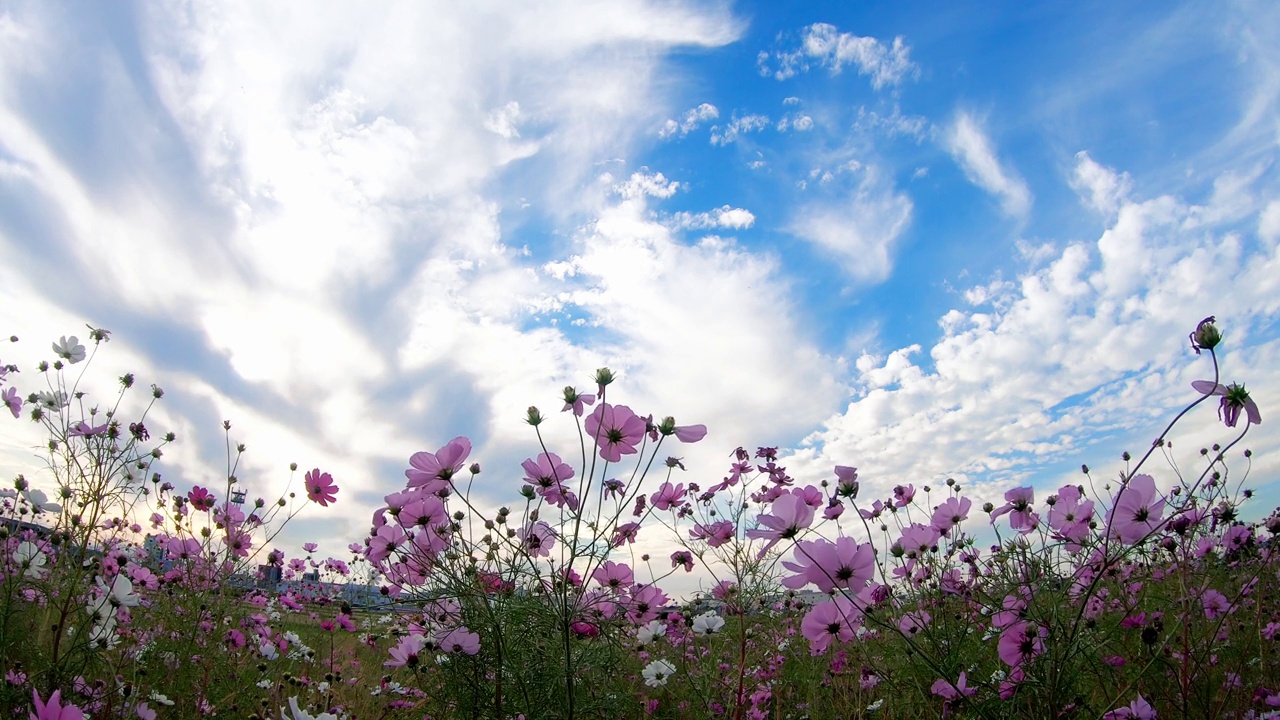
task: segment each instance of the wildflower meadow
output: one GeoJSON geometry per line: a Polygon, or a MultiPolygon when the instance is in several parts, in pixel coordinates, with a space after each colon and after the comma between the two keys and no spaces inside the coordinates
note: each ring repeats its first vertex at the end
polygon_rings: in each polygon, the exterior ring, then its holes
{"type": "Polygon", "coordinates": [[[0,396],[14,423],[36,423],[48,434],[31,465],[0,492],[0,717],[38,720],[199,718],[363,719],[658,718],[1280,718],[1280,563],[1276,551],[1280,512],[1250,507],[1248,432],[1264,418],[1242,383],[1219,366],[1220,327],[1208,317],[1190,331],[1187,356],[1203,377],[1185,389],[1185,407],[1151,431],[1151,444],[1048,492],[1028,486],[1009,489],[1000,504],[976,502],[959,483],[900,478],[886,497],[865,496],[854,457],[819,476],[792,477],[777,448],[714,448],[729,459],[722,476],[694,478],[679,459],[705,445],[706,426],[624,405],[626,378],[600,368],[587,384],[525,411],[531,451],[520,467],[483,467],[484,483],[510,488],[508,503],[495,508],[472,493],[483,463],[465,436],[406,457],[403,479],[342,557],[320,557],[315,543],[289,548],[277,542],[281,529],[306,508],[323,514],[355,480],[305,465],[292,467],[295,492],[256,498],[237,474],[244,447],[226,422],[227,472],[215,487],[167,481],[165,448],[184,439],[156,425],[164,390],[125,374],[107,397],[87,392],[96,354],[110,351],[108,330],[58,338],[38,367],[0,366],[0,396]],[[1169,452],[1182,420],[1192,414],[1218,413],[1221,434],[1192,467],[1177,467],[1169,452]],[[685,599],[663,589],[674,575],[703,573],[707,592],[685,599]],[[577,443],[554,447],[542,434],[551,422],[576,426],[577,443]]]}

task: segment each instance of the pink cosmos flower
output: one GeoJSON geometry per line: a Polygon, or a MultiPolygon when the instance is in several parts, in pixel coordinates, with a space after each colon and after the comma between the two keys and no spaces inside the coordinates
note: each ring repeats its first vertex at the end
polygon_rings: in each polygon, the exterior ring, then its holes
{"type": "Polygon", "coordinates": [[[387,559],[395,550],[405,543],[407,536],[403,529],[396,525],[385,525],[378,528],[377,532],[370,538],[367,557],[370,562],[377,563],[387,559]]]}
{"type": "Polygon", "coordinates": [[[625,564],[611,561],[606,561],[592,573],[592,579],[601,585],[615,591],[620,591],[629,587],[634,583],[634,575],[632,569],[625,564]]]}
{"type": "Polygon", "coordinates": [[[580,394],[571,386],[565,388],[564,393],[565,404],[561,412],[572,410],[574,415],[580,417],[584,414],[584,406],[593,405],[596,400],[596,396],[592,394],[580,394]]]}
{"type": "Polygon", "coordinates": [[[778,497],[770,506],[771,514],[760,514],[757,519],[760,526],[746,531],[746,537],[754,539],[768,539],[768,543],[761,549],[759,556],[763,557],[765,553],[781,540],[795,538],[801,530],[808,528],[814,519],[815,511],[805,500],[802,494],[791,492],[778,497]]]}
{"type": "Polygon", "coordinates": [[[640,528],[640,524],[636,522],[629,522],[617,526],[614,531],[614,535],[610,543],[611,547],[618,548],[625,544],[635,542],[640,528]]]}
{"type": "Polygon", "coordinates": [[[212,509],[216,503],[216,498],[206,489],[200,486],[196,486],[186,495],[194,509],[198,511],[207,511],[212,509]]]}
{"type": "Polygon", "coordinates": [[[859,488],[857,468],[848,466],[835,466],[834,471],[837,477],[837,494],[842,497],[856,498],[859,488]]]}
{"type": "Polygon", "coordinates": [[[72,704],[62,705],[60,690],[55,690],[50,696],[47,703],[42,701],[37,690],[33,692],[35,711],[30,714],[30,720],[84,720],[84,711],[72,704]]]}
{"type": "Polygon", "coordinates": [[[335,501],[337,493],[339,489],[334,482],[332,476],[328,473],[323,473],[317,468],[305,474],[305,485],[309,499],[323,507],[335,501]]]}
{"type": "Polygon", "coordinates": [[[631,596],[627,605],[627,611],[626,615],[629,621],[638,625],[644,624],[658,617],[658,612],[671,600],[655,585],[632,585],[631,590],[631,596]]]}
{"type": "Polygon", "coordinates": [[[734,537],[736,529],[732,521],[722,520],[707,526],[700,523],[695,523],[689,534],[692,539],[705,541],[713,548],[722,546],[730,541],[734,537]]]}
{"type": "Polygon", "coordinates": [[[419,655],[426,645],[426,638],[420,634],[411,634],[401,638],[396,646],[390,649],[391,660],[384,662],[384,667],[400,667],[407,666],[413,669],[419,662],[419,655]]]}
{"type": "Polygon", "coordinates": [[[672,553],[671,557],[672,567],[674,569],[682,565],[687,572],[692,572],[694,565],[693,557],[692,553],[686,550],[679,550],[672,553]]]}
{"type": "Polygon", "coordinates": [[[900,548],[910,558],[920,558],[934,547],[941,535],[935,527],[924,525],[920,523],[913,523],[902,530],[900,539],[894,543],[893,548],[900,548]]]}
{"type": "Polygon", "coordinates": [[[1039,521],[1039,516],[1030,509],[1034,501],[1034,490],[1029,487],[1021,487],[1009,490],[1005,494],[1006,504],[995,510],[990,517],[992,524],[1002,515],[1010,513],[1010,527],[1025,534],[1034,530],[1039,521]]]}
{"type": "Polygon", "coordinates": [[[1256,404],[1250,397],[1244,386],[1239,384],[1233,384],[1226,386],[1209,381],[1193,381],[1192,385],[1195,390],[1205,395],[1216,395],[1221,396],[1219,411],[1219,416],[1227,427],[1236,427],[1241,411],[1244,411],[1250,424],[1256,425],[1261,423],[1260,412],[1256,404]]]}
{"type": "Polygon", "coordinates": [[[855,624],[858,620],[858,612],[850,600],[842,596],[837,596],[832,599],[816,605],[807,612],[801,621],[801,633],[809,641],[811,653],[824,653],[833,640],[841,642],[849,642],[855,636],[855,624]]]}
{"type": "Polygon", "coordinates": [[[470,656],[476,655],[480,650],[480,637],[477,633],[469,631],[466,627],[459,627],[437,637],[437,641],[444,652],[453,653],[461,652],[470,656]]]}
{"type": "Polygon", "coordinates": [[[904,486],[898,486],[894,487],[893,492],[894,497],[893,504],[895,507],[902,508],[911,503],[914,498],[915,492],[915,487],[911,484],[904,486]]]}
{"type": "Polygon", "coordinates": [[[1208,589],[1201,596],[1202,603],[1206,619],[1213,620],[1231,611],[1231,604],[1227,597],[1217,590],[1212,589],[1208,589]]]}
{"type": "Polygon", "coordinates": [[[938,506],[933,513],[931,520],[932,527],[944,535],[950,532],[950,529],[965,520],[971,507],[971,500],[966,497],[951,497],[938,506]]]}
{"type": "Polygon", "coordinates": [[[1017,667],[1043,653],[1045,649],[1044,640],[1047,635],[1047,631],[1044,627],[1021,621],[1011,625],[1002,632],[998,645],[998,656],[1003,662],[1012,667],[1017,667]]]}
{"type": "Polygon", "coordinates": [[[555,453],[541,453],[536,460],[527,458],[522,464],[525,474],[524,480],[538,489],[547,489],[557,487],[574,477],[575,473],[572,467],[566,463],[555,453]]]}
{"type": "Polygon", "coordinates": [[[699,423],[698,425],[678,426],[674,428],[674,434],[677,439],[684,443],[692,443],[697,442],[704,438],[707,432],[706,426],[699,423]]]}
{"type": "Polygon", "coordinates": [[[953,701],[965,697],[972,697],[976,692],[976,688],[972,688],[967,685],[967,675],[965,671],[961,671],[958,681],[954,684],[950,681],[946,679],[939,679],[931,686],[931,692],[947,701],[953,701]]]}
{"type": "Polygon", "coordinates": [[[1107,713],[1103,716],[1103,720],[1155,720],[1157,717],[1156,711],[1140,694],[1137,699],[1129,705],[1107,713]]]}
{"type": "Polygon", "coordinates": [[[1165,501],[1157,491],[1153,476],[1140,474],[1132,477],[1124,487],[1118,492],[1116,501],[1108,516],[1108,525],[1112,534],[1122,542],[1130,544],[1135,543],[1153,533],[1160,527],[1165,501]]]}
{"type": "Polygon", "coordinates": [[[628,407],[601,403],[585,421],[585,429],[588,435],[596,440],[602,458],[609,462],[620,462],[622,455],[635,454],[640,443],[643,439],[647,426],[645,420],[639,417],[628,407]]]}
{"type": "Polygon", "coordinates": [[[797,575],[782,578],[782,584],[786,587],[797,590],[813,583],[820,592],[829,593],[835,590],[848,590],[857,594],[874,576],[874,551],[871,545],[858,543],[855,539],[846,536],[837,538],[834,542],[824,539],[797,542],[794,551],[795,562],[783,561],[783,566],[797,575]]]}
{"type": "Polygon", "coordinates": [[[686,495],[686,489],[684,483],[673,485],[669,482],[664,482],[660,487],[650,498],[650,502],[656,509],[665,511],[673,507],[678,507],[683,501],[686,495]]]}
{"type": "Polygon", "coordinates": [[[443,501],[435,495],[418,496],[403,506],[397,516],[398,523],[406,529],[419,528],[429,528],[443,524],[448,521],[448,513],[443,501]]]}
{"type": "Polygon", "coordinates": [[[18,395],[16,388],[11,386],[0,393],[0,398],[9,409],[15,419],[20,417],[23,401],[18,395]]]}
{"type": "Polygon", "coordinates": [[[318,545],[313,542],[307,542],[303,544],[302,548],[305,552],[309,554],[314,552],[318,549],[318,545]]]}
{"type": "Polygon", "coordinates": [[[105,423],[97,426],[92,426],[83,421],[78,421],[72,425],[71,429],[67,433],[68,437],[92,437],[106,432],[109,425],[105,423]]]}
{"type": "Polygon", "coordinates": [[[460,472],[472,448],[470,440],[462,435],[452,440],[435,453],[417,452],[410,457],[411,468],[405,471],[409,487],[429,486],[428,492],[435,492],[437,484],[446,485],[456,473],[460,472]]]}
{"type": "Polygon", "coordinates": [[[546,523],[541,520],[520,529],[517,534],[525,550],[532,557],[548,557],[551,549],[555,543],[555,534],[553,529],[546,523]]]}
{"type": "Polygon", "coordinates": [[[1077,545],[1084,542],[1090,531],[1089,524],[1093,517],[1094,507],[1093,501],[1084,499],[1081,487],[1073,485],[1067,485],[1060,488],[1049,513],[1049,525],[1059,536],[1077,545]]]}

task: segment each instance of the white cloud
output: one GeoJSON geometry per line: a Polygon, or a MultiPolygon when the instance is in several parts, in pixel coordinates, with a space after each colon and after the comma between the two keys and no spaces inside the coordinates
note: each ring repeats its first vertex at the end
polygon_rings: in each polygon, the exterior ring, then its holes
{"type": "Polygon", "coordinates": [[[635,172],[627,180],[614,186],[614,191],[623,198],[630,199],[638,199],[646,196],[660,198],[670,198],[682,188],[679,182],[670,180],[661,173],[635,172]]]}
{"type": "Polygon", "coordinates": [[[1092,208],[1108,216],[1114,215],[1121,203],[1126,200],[1132,188],[1131,180],[1127,173],[1119,174],[1097,163],[1083,150],[1076,154],[1077,164],[1071,182],[1072,187],[1077,190],[1092,208]]]}
{"type": "Polygon", "coordinates": [[[805,29],[800,49],[775,53],[772,57],[777,63],[776,69],[769,67],[770,54],[762,51],[756,60],[762,74],[784,80],[808,70],[810,60],[827,69],[833,74],[839,73],[845,66],[854,65],[860,75],[870,76],[873,87],[878,90],[888,85],[899,85],[905,78],[918,76],[919,68],[909,59],[910,49],[900,35],[888,46],[874,38],[839,32],[835,26],[824,23],[815,23],[805,29]]]}
{"type": "Polygon", "coordinates": [[[684,137],[697,128],[706,121],[718,119],[719,111],[713,104],[703,103],[698,106],[687,111],[682,121],[678,122],[672,119],[667,119],[659,133],[659,137],[668,138],[678,133],[680,137],[684,137]]]}
{"type": "Polygon", "coordinates": [[[711,145],[728,145],[734,143],[741,134],[758,132],[769,126],[769,117],[758,114],[750,114],[742,117],[736,117],[726,126],[712,126],[710,139],[711,145]]]}
{"type": "MultiPolygon", "coordinates": [[[[1114,221],[1094,243],[1073,243],[1053,252],[1052,261],[1019,277],[1016,287],[997,281],[961,293],[973,307],[949,309],[938,321],[943,334],[920,361],[920,345],[859,358],[856,399],[807,440],[815,449],[798,453],[796,462],[818,471],[835,463],[859,465],[872,498],[899,481],[934,482],[949,476],[983,479],[969,490],[993,500],[1008,486],[1030,482],[1055,489],[1063,477],[1032,474],[1046,464],[1101,461],[1087,451],[1108,437],[1135,443],[1127,449],[1141,450],[1180,404],[1195,399],[1187,383],[1213,371],[1188,351],[1186,334],[1203,315],[1216,314],[1230,336],[1244,341],[1280,309],[1280,255],[1267,247],[1248,252],[1225,220],[1211,230],[1182,223],[1197,207],[1169,196],[1140,201],[1118,196],[1114,221]],[[1228,295],[1213,288],[1233,287],[1228,295]]],[[[1224,377],[1242,379],[1280,401],[1274,388],[1280,380],[1280,342],[1272,340],[1247,349],[1223,347],[1224,377]]],[[[1189,452],[1224,435],[1212,407],[1192,417],[1175,443],[1189,452]]],[[[1278,445],[1274,435],[1252,437],[1254,452],[1278,445]]],[[[1104,168],[1090,168],[1092,178],[1122,177],[1104,168]]],[[[1167,482],[1170,472],[1153,467],[1167,482]]],[[[1253,206],[1262,216],[1272,211],[1253,206]]],[[[1189,453],[1184,466],[1196,463],[1189,453]]]]}
{"type": "Polygon", "coordinates": [[[744,208],[736,208],[726,205],[709,212],[698,213],[678,212],[671,217],[671,224],[675,227],[682,229],[713,229],[718,228],[739,230],[750,228],[755,222],[755,215],[744,208]]]}
{"type": "Polygon", "coordinates": [[[881,181],[875,168],[867,168],[859,184],[846,195],[838,191],[835,198],[812,202],[798,208],[789,225],[790,232],[814,244],[834,257],[848,276],[861,283],[876,283],[888,278],[893,268],[893,252],[899,238],[910,222],[914,203],[909,198],[881,181]]]}
{"type": "Polygon", "coordinates": [[[1030,209],[1032,201],[1031,194],[1024,181],[1012,170],[1002,165],[990,140],[976,121],[967,113],[959,112],[946,137],[947,149],[961,166],[970,181],[999,198],[1005,213],[1015,217],[1025,217],[1030,209]]]}

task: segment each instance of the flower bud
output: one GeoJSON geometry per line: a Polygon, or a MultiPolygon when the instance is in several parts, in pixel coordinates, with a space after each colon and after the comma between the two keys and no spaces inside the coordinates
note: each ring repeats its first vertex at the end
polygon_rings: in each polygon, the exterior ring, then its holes
{"type": "Polygon", "coordinates": [[[594,378],[594,381],[602,388],[612,383],[615,379],[614,373],[608,368],[601,368],[596,371],[594,378]]]}
{"type": "Polygon", "coordinates": [[[536,406],[530,406],[527,410],[525,422],[530,425],[535,427],[542,423],[543,417],[536,406]]]}
{"type": "Polygon", "coordinates": [[[1216,328],[1214,316],[1209,316],[1201,321],[1189,336],[1190,343],[1197,356],[1201,350],[1211,350],[1221,342],[1222,337],[1220,331],[1216,328]]]}

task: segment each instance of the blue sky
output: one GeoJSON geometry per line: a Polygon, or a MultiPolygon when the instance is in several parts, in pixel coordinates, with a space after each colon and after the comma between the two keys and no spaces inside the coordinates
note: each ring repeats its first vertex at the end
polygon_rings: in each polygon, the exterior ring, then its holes
{"type": "MultiPolygon", "coordinates": [[[[707,441],[686,453],[691,479],[718,480],[734,446],[782,445],[794,474],[816,483],[836,464],[858,465],[870,490],[958,477],[984,500],[1020,483],[1052,490],[1086,463],[1113,477],[1121,450],[1143,448],[1209,365],[1189,354],[1185,335],[1203,315],[1218,314],[1227,336],[1224,377],[1246,381],[1267,419],[1280,400],[1280,256],[1280,13],[1269,3],[707,3],[704,2],[387,3],[376,10],[249,3],[108,4],[6,3],[0,19],[0,332],[23,338],[0,359],[32,367],[54,338],[93,324],[116,332],[98,370],[104,379],[129,369],[169,390],[157,421],[180,434],[163,472],[177,483],[212,483],[224,469],[222,419],[249,448],[241,475],[257,493],[280,493],[291,461],[330,469],[344,489],[337,510],[306,512],[285,540],[318,539],[333,554],[360,535],[382,496],[400,486],[407,455],[470,434],[490,502],[510,500],[518,486],[518,462],[537,450],[520,417],[531,402],[553,411],[558,390],[606,364],[622,374],[615,398],[642,411],[710,425],[707,441]]],[[[1250,433],[1257,515],[1279,503],[1275,432],[1269,422],[1250,433]]],[[[1222,435],[1212,410],[1192,418],[1174,445],[1189,452],[1222,435]]],[[[32,440],[15,424],[2,446],[5,466],[30,472],[32,440]]]]}

